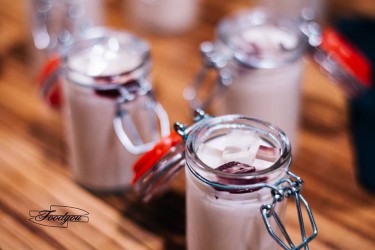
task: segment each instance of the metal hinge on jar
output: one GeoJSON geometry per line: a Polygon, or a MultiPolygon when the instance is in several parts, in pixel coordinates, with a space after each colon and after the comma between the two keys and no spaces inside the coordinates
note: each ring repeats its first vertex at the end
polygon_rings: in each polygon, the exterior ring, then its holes
{"type": "Polygon", "coordinates": [[[199,108],[204,109],[211,104],[214,97],[218,95],[222,91],[223,87],[230,85],[232,83],[233,79],[232,75],[226,67],[230,59],[222,53],[217,50],[212,42],[203,42],[200,47],[200,51],[202,55],[203,59],[203,66],[197,74],[192,84],[184,90],[183,97],[188,101],[190,106],[192,110],[199,108]],[[218,75],[217,80],[217,84],[214,85],[213,89],[208,96],[204,100],[200,100],[198,96],[198,92],[207,76],[208,72],[212,69],[216,71],[218,75]]]}
{"type": "Polygon", "coordinates": [[[267,186],[272,189],[273,202],[270,204],[265,204],[261,207],[260,211],[267,229],[272,238],[285,250],[295,250],[302,249],[309,250],[308,243],[317,236],[317,227],[311,210],[307,202],[300,193],[303,186],[303,182],[301,178],[289,171],[286,172],[290,178],[281,179],[275,186],[267,186]],[[291,239],[284,225],[281,221],[275,209],[277,203],[281,201],[293,197],[296,205],[298,218],[302,241],[298,246],[291,239]],[[312,229],[312,232],[310,236],[306,236],[306,232],[304,219],[302,209],[304,207],[308,216],[310,225],[312,229]],[[280,238],[272,227],[270,219],[272,217],[281,233],[284,237],[285,241],[280,238]]]}

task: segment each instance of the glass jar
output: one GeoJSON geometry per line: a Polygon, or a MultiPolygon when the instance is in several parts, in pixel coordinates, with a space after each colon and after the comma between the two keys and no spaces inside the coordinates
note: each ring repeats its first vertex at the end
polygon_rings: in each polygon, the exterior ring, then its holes
{"type": "Polygon", "coordinates": [[[226,18],[219,23],[217,30],[217,38],[215,42],[203,42],[200,49],[204,59],[204,64],[194,83],[184,91],[184,96],[189,102],[192,109],[200,107],[204,108],[213,103],[214,113],[221,115],[235,113],[253,117],[271,122],[285,131],[293,146],[295,144],[299,121],[301,77],[303,70],[302,55],[306,44],[294,19],[280,18],[274,17],[266,11],[261,9],[255,9],[250,11],[242,12],[232,17],[226,18]],[[206,100],[202,101],[197,97],[206,73],[210,69],[214,69],[218,75],[218,79],[206,100]]]}
{"type": "Polygon", "coordinates": [[[161,34],[178,34],[187,31],[196,23],[199,6],[199,0],[128,0],[125,7],[128,15],[133,19],[135,24],[147,29],[150,31],[161,34]]]}
{"type": "Polygon", "coordinates": [[[307,203],[300,193],[303,183],[301,179],[289,171],[291,160],[291,149],[288,139],[282,131],[269,123],[239,115],[230,115],[215,117],[209,117],[200,110],[195,118],[196,123],[188,128],[176,122],[175,128],[181,140],[177,139],[175,133],[164,139],[154,149],[143,156],[134,166],[136,174],[134,181],[137,189],[142,197],[147,200],[151,199],[154,195],[163,190],[168,182],[182,166],[181,162],[185,159],[187,219],[187,241],[188,249],[219,249],[248,249],[261,250],[278,249],[279,245],[286,249],[300,249],[308,244],[317,234],[317,229],[310,209],[307,203]],[[229,163],[223,160],[228,145],[232,148],[252,140],[249,135],[255,135],[260,141],[259,148],[257,152],[251,150],[256,157],[250,165],[237,162],[229,159],[229,163]],[[283,219],[286,207],[286,198],[294,198],[297,209],[303,241],[299,246],[293,243],[283,225],[283,219]],[[311,235],[307,237],[302,216],[302,208],[306,209],[310,226],[311,235]],[[160,155],[160,148],[170,148],[160,155]],[[288,240],[283,242],[281,234],[288,240]]]}
{"type": "Polygon", "coordinates": [[[102,0],[28,0],[27,2],[30,12],[31,26],[35,47],[38,49],[56,53],[61,51],[65,46],[70,45],[73,41],[73,37],[92,26],[101,24],[103,19],[102,8],[102,0]]]}
{"type": "MultiPolygon", "coordinates": [[[[62,76],[66,132],[69,145],[72,171],[75,180],[92,191],[111,191],[122,190],[130,185],[131,175],[131,166],[140,154],[152,148],[159,139],[159,127],[161,136],[169,135],[169,123],[167,114],[162,107],[155,99],[150,81],[151,62],[149,45],[143,40],[127,32],[96,28],[88,31],[83,38],[75,42],[70,48],[63,60],[62,76]]],[[[47,82],[44,86],[46,92],[52,87],[47,82]]],[[[55,82],[50,78],[50,83],[55,82]]]]}

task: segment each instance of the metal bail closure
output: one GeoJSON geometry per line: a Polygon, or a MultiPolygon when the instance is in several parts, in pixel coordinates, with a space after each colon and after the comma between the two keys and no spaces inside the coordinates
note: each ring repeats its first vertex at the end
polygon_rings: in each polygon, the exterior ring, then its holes
{"type": "Polygon", "coordinates": [[[322,31],[319,24],[314,21],[314,16],[311,10],[305,9],[302,13],[302,20],[300,23],[300,29],[305,36],[309,45],[310,46],[313,58],[328,75],[335,79],[343,88],[349,96],[356,96],[371,86],[371,63],[361,52],[346,39],[342,36],[333,28],[327,28],[322,31]]]}
{"type": "MultiPolygon", "coordinates": [[[[121,95],[117,100],[116,105],[116,114],[113,120],[113,124],[116,134],[120,141],[127,150],[131,153],[135,154],[139,154],[144,153],[152,148],[155,144],[158,137],[157,135],[152,137],[156,139],[149,142],[144,142],[140,136],[139,132],[130,115],[128,111],[122,105],[135,100],[139,96],[146,96],[148,99],[148,104],[144,107],[151,112],[155,114],[159,121],[160,130],[161,137],[168,135],[170,131],[169,128],[169,121],[168,116],[166,112],[161,105],[154,98],[151,91],[151,88],[149,88],[150,84],[142,83],[142,80],[138,82],[140,88],[138,93],[134,93],[128,90],[125,86],[120,86],[118,89],[121,95]],[[128,133],[125,131],[124,125],[125,123],[128,133]],[[127,134],[130,133],[132,140],[127,134]]],[[[156,124],[155,127],[155,133],[157,133],[156,130],[156,124]]]]}
{"type": "Polygon", "coordinates": [[[222,91],[223,87],[230,85],[232,82],[232,76],[229,71],[225,68],[227,65],[229,59],[225,57],[222,53],[216,51],[215,46],[212,42],[203,42],[200,47],[200,50],[203,57],[203,65],[197,74],[192,84],[184,90],[183,95],[184,99],[188,101],[189,105],[192,110],[200,109],[204,109],[210,105],[214,97],[218,95],[222,91]],[[208,72],[213,69],[218,72],[217,82],[214,86],[210,93],[205,100],[200,100],[198,96],[198,92],[203,85],[203,83],[207,76],[208,72]]]}
{"type": "Polygon", "coordinates": [[[176,122],[174,126],[175,132],[173,132],[169,135],[163,138],[149,151],[139,158],[133,166],[134,176],[132,182],[136,191],[137,191],[144,202],[147,202],[157,195],[163,193],[168,186],[173,177],[183,168],[185,156],[185,142],[192,129],[202,120],[207,117],[208,117],[202,110],[198,109],[194,119],[194,124],[190,126],[186,126],[178,122],[176,122]]]}
{"type": "Polygon", "coordinates": [[[311,210],[307,202],[300,193],[302,189],[303,185],[303,181],[296,175],[289,171],[287,173],[292,179],[286,178],[282,179],[278,182],[276,186],[272,187],[272,192],[273,200],[272,204],[266,204],[261,207],[260,211],[267,229],[272,238],[285,250],[295,250],[302,249],[309,250],[308,243],[317,236],[317,227],[311,210]],[[291,197],[294,199],[297,211],[302,241],[299,245],[296,245],[291,239],[285,227],[281,221],[275,209],[277,203],[282,201],[286,198],[290,198],[291,197]],[[306,236],[305,224],[303,214],[303,209],[305,209],[307,214],[312,231],[312,233],[310,236],[306,236]],[[276,223],[278,229],[281,233],[284,239],[280,238],[272,227],[270,218],[272,217],[276,223]]]}

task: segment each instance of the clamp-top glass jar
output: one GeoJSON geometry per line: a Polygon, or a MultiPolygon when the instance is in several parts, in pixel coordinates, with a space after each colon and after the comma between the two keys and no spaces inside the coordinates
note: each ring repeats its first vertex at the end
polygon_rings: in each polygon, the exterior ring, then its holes
{"type": "Polygon", "coordinates": [[[134,181],[137,189],[145,200],[149,200],[156,193],[161,191],[168,181],[182,166],[181,162],[185,159],[187,217],[187,239],[188,249],[201,250],[209,249],[264,250],[276,249],[280,246],[284,249],[308,249],[308,243],[318,234],[312,213],[306,201],[300,193],[304,182],[297,176],[289,171],[291,160],[291,149],[288,139],[282,131],[270,124],[262,121],[238,115],[230,115],[215,117],[209,117],[200,110],[195,118],[196,123],[188,128],[176,122],[175,128],[179,135],[173,134],[163,139],[154,149],[143,156],[134,166],[136,174],[134,181]],[[291,197],[295,200],[302,237],[302,244],[294,244],[287,232],[282,222],[286,207],[286,199],[291,197]],[[304,220],[309,222],[310,228],[309,232],[305,229],[304,220]],[[302,217],[305,208],[308,219],[302,217]]]}
{"type": "Polygon", "coordinates": [[[284,130],[294,146],[296,144],[296,132],[298,128],[300,97],[300,86],[303,67],[302,57],[305,47],[305,42],[295,20],[286,18],[274,17],[265,10],[259,9],[249,11],[243,12],[233,17],[227,18],[220,22],[217,31],[217,38],[214,43],[208,42],[202,43],[201,50],[204,60],[204,64],[193,85],[184,91],[184,96],[190,103],[193,110],[200,106],[204,108],[214,101],[214,113],[222,115],[235,113],[242,114],[271,122],[284,130]],[[210,69],[215,69],[218,73],[218,82],[205,101],[200,101],[197,96],[206,73],[210,69]]]}
{"type": "MultiPolygon", "coordinates": [[[[162,136],[169,134],[169,121],[166,113],[160,104],[155,100],[150,81],[150,72],[151,66],[149,46],[146,42],[129,33],[106,29],[92,29],[85,34],[84,38],[77,41],[70,47],[63,63],[63,81],[64,99],[68,141],[70,146],[71,162],[74,178],[82,185],[94,191],[109,191],[120,190],[130,185],[131,175],[131,166],[139,155],[152,148],[159,139],[158,131],[160,127],[162,136]]],[[[45,89],[49,88],[47,82],[45,89]]]]}

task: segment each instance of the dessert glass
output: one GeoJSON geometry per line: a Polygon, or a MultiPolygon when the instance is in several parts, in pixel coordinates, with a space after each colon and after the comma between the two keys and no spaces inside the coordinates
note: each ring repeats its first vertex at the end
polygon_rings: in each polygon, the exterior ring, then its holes
{"type": "Polygon", "coordinates": [[[184,96],[189,102],[192,109],[205,108],[212,103],[214,113],[219,115],[228,114],[241,114],[270,122],[278,126],[286,133],[292,144],[296,146],[299,118],[301,90],[301,78],[304,66],[302,58],[305,47],[305,41],[299,28],[294,19],[274,17],[264,9],[255,9],[250,11],[242,12],[232,17],[224,18],[217,27],[217,39],[213,42],[205,42],[200,45],[204,60],[202,69],[198,74],[194,83],[184,91],[184,96]],[[213,68],[217,73],[218,77],[211,92],[204,101],[198,100],[199,92],[206,73],[213,68]]]}
{"type": "MultiPolygon", "coordinates": [[[[257,250],[276,249],[280,246],[285,249],[296,249],[307,248],[308,243],[317,235],[317,229],[310,208],[300,193],[304,182],[297,176],[289,171],[291,160],[291,149],[288,139],[282,131],[269,123],[239,115],[228,115],[216,117],[209,117],[200,110],[195,118],[195,124],[189,127],[176,123],[175,128],[178,135],[172,134],[164,139],[153,149],[140,158],[134,166],[136,174],[133,180],[139,193],[144,200],[149,200],[164,190],[166,185],[181,168],[185,165],[186,185],[186,199],[187,241],[188,249],[252,249],[257,250]],[[250,132],[259,136],[262,145],[269,150],[262,158],[255,159],[251,166],[237,165],[245,169],[250,167],[252,171],[238,172],[229,172],[221,170],[224,165],[218,167],[216,150],[221,150],[223,142],[228,139],[234,131],[250,132]],[[301,229],[302,241],[299,245],[293,243],[283,224],[287,198],[292,198],[295,202],[301,229]],[[308,221],[310,225],[309,237],[304,222],[308,221]],[[208,144],[214,147],[203,151],[201,147],[208,144]],[[168,151],[160,155],[161,148],[171,147],[168,151]],[[307,216],[308,220],[303,215],[303,211],[307,216]],[[185,158],[185,164],[182,163],[185,158]]],[[[244,137],[234,142],[229,138],[229,142],[233,144],[240,143],[248,139],[244,137]]]]}
{"type": "Polygon", "coordinates": [[[131,166],[140,154],[152,148],[159,139],[159,134],[163,136],[169,134],[169,123],[167,115],[163,108],[155,99],[150,81],[151,60],[149,47],[146,42],[130,33],[107,29],[93,29],[85,34],[85,37],[73,43],[64,59],[62,70],[63,74],[64,109],[66,125],[66,132],[69,145],[71,165],[74,179],[87,188],[94,191],[111,191],[122,190],[130,185],[131,175],[131,166]]]}

